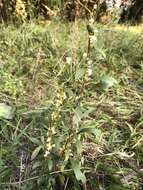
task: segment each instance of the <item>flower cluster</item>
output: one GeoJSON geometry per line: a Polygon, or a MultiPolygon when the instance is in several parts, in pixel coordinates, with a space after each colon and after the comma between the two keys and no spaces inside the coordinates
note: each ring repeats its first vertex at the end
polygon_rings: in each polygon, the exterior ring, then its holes
{"type": "Polygon", "coordinates": [[[62,107],[63,102],[66,98],[66,95],[64,91],[62,90],[57,94],[57,98],[55,104],[56,110],[52,112],[51,117],[52,121],[55,121],[58,117],[61,110],[61,105],[62,107]]]}
{"type": "Polygon", "coordinates": [[[92,63],[93,63],[91,59],[87,60],[87,68],[84,79],[86,80],[84,81],[89,81],[91,78],[93,74],[92,63]]]}
{"type": "Polygon", "coordinates": [[[72,62],[72,58],[70,57],[66,57],[66,63],[70,65],[72,62]]]}
{"type": "Polygon", "coordinates": [[[92,49],[97,41],[97,36],[98,30],[96,29],[94,29],[93,23],[94,25],[94,20],[95,19],[91,18],[88,23],[87,25],[88,37],[88,48],[87,55],[85,54],[83,54],[83,58],[87,58],[87,70],[85,76],[85,80],[88,81],[92,75],[93,74],[92,69],[92,61],[90,55],[90,53],[92,49]]]}
{"type": "Polygon", "coordinates": [[[92,75],[92,60],[88,60],[87,65],[88,63],[87,73],[88,77],[91,77],[92,75]]]}
{"type": "Polygon", "coordinates": [[[97,38],[96,34],[98,33],[98,30],[93,28],[94,20],[95,19],[91,18],[88,23],[87,28],[89,36],[90,43],[91,45],[95,43],[93,42],[97,42],[97,38]]]}
{"type": "Polygon", "coordinates": [[[16,16],[19,17],[24,21],[27,17],[26,8],[25,7],[25,3],[21,0],[16,0],[15,8],[16,16]]]}
{"type": "Polygon", "coordinates": [[[97,37],[94,35],[90,35],[89,37],[91,45],[97,42],[97,37]]]}
{"type": "MultiPolygon", "coordinates": [[[[59,117],[59,116],[61,109],[62,104],[66,97],[65,93],[62,89],[57,95],[55,103],[55,107],[56,107],[55,111],[52,112],[51,115],[52,124],[54,125],[57,120],[59,117]]],[[[55,129],[56,128],[52,127],[48,129],[47,135],[46,146],[46,150],[44,156],[45,157],[47,157],[51,152],[55,146],[55,144],[53,142],[53,138],[56,132],[55,133],[55,129]]]]}
{"type": "Polygon", "coordinates": [[[71,142],[67,142],[69,143],[63,145],[59,150],[59,154],[64,157],[66,157],[66,155],[73,156],[72,149],[71,150],[72,145],[71,142]]]}
{"type": "Polygon", "coordinates": [[[47,134],[46,146],[46,150],[44,156],[45,157],[46,157],[50,154],[52,150],[55,146],[55,144],[53,142],[53,137],[56,133],[54,128],[52,127],[53,128],[49,128],[47,134]]]}

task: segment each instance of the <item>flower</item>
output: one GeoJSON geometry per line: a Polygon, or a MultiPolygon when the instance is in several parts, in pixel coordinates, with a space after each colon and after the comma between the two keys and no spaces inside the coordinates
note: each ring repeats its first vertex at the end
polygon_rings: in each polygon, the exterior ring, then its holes
{"type": "Polygon", "coordinates": [[[97,37],[93,35],[90,35],[89,38],[90,38],[90,42],[93,44],[95,42],[97,42],[97,37]]]}
{"type": "MultiPolygon", "coordinates": [[[[47,143],[51,142],[51,137],[48,137],[47,139],[47,143]]],[[[48,136],[48,135],[47,134],[47,136],[48,136]]]]}
{"type": "Polygon", "coordinates": [[[48,151],[46,151],[44,155],[44,157],[46,157],[51,153],[48,151]]]}
{"type": "Polygon", "coordinates": [[[83,58],[87,58],[87,53],[83,53],[83,58]]]}
{"type": "Polygon", "coordinates": [[[90,66],[91,66],[93,61],[91,59],[90,60],[89,59],[87,63],[89,67],[90,66]]]}
{"type": "Polygon", "coordinates": [[[95,11],[97,8],[97,4],[93,4],[95,5],[93,7],[95,11]]]}
{"type": "Polygon", "coordinates": [[[52,144],[52,147],[55,148],[57,146],[54,144],[52,144]]]}
{"type": "Polygon", "coordinates": [[[92,76],[92,70],[93,69],[89,68],[88,67],[87,72],[88,77],[92,76]]]}
{"type": "Polygon", "coordinates": [[[70,57],[66,57],[66,63],[70,65],[72,62],[72,58],[70,57]]]}
{"type": "Polygon", "coordinates": [[[53,121],[57,119],[59,115],[59,112],[55,111],[53,113],[52,111],[51,117],[53,121]]]}
{"type": "Polygon", "coordinates": [[[53,128],[49,128],[47,134],[46,147],[46,148],[45,152],[44,157],[47,157],[51,152],[53,148],[55,148],[56,145],[53,143],[53,135],[56,133],[54,128],[52,127],[53,128]]]}
{"type": "Polygon", "coordinates": [[[98,29],[94,29],[94,33],[98,33],[98,29]]]}
{"type": "Polygon", "coordinates": [[[15,9],[15,11],[17,16],[23,18],[21,19],[25,20],[27,16],[25,4],[22,0],[16,0],[15,9]]]}
{"type": "Polygon", "coordinates": [[[52,148],[52,146],[50,142],[46,144],[47,150],[48,151],[50,151],[52,148]]]}
{"type": "Polygon", "coordinates": [[[56,134],[55,128],[53,127],[51,128],[52,134],[56,134]]]}

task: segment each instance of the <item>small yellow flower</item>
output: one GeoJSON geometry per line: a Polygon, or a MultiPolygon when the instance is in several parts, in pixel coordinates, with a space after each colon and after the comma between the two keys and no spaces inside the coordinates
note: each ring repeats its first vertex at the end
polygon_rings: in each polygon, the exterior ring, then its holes
{"type": "Polygon", "coordinates": [[[21,19],[25,20],[27,16],[25,5],[25,1],[24,3],[22,0],[16,0],[15,9],[15,11],[17,16],[23,18],[21,19]]]}
{"type": "Polygon", "coordinates": [[[51,153],[48,151],[46,151],[44,155],[44,157],[46,157],[51,153]]]}
{"type": "Polygon", "coordinates": [[[59,115],[59,112],[54,111],[51,115],[51,117],[53,121],[57,119],[59,115]]]}
{"type": "Polygon", "coordinates": [[[91,44],[95,43],[96,41],[97,43],[97,37],[95,35],[91,35],[89,36],[91,44]]]}
{"type": "Polygon", "coordinates": [[[88,60],[87,64],[89,65],[87,66],[91,66],[93,62],[92,60],[88,60]]]}
{"type": "Polygon", "coordinates": [[[87,74],[89,77],[92,76],[92,69],[90,68],[87,69],[87,74]]]}
{"type": "Polygon", "coordinates": [[[70,65],[72,62],[72,58],[70,57],[66,57],[66,63],[70,65]]]}
{"type": "Polygon", "coordinates": [[[95,5],[93,7],[95,11],[97,8],[97,4],[93,4],[95,5]]]}
{"type": "Polygon", "coordinates": [[[87,58],[87,53],[84,53],[83,56],[83,58],[87,58]]]}
{"type": "Polygon", "coordinates": [[[51,142],[52,138],[50,137],[48,137],[47,140],[48,143],[51,142]]]}
{"type": "Polygon", "coordinates": [[[57,146],[54,144],[52,144],[52,147],[55,148],[57,146]]]}
{"type": "Polygon", "coordinates": [[[53,127],[51,128],[52,134],[56,134],[55,128],[53,127]]]}
{"type": "Polygon", "coordinates": [[[47,144],[46,143],[47,149],[49,152],[52,148],[52,147],[51,143],[47,144]]]}
{"type": "Polygon", "coordinates": [[[53,136],[56,132],[54,127],[51,128],[49,128],[47,134],[46,144],[46,148],[45,152],[44,157],[47,157],[55,146],[57,145],[53,144],[53,136]]]}
{"type": "Polygon", "coordinates": [[[57,106],[55,107],[58,107],[64,102],[60,99],[57,100],[55,105],[57,106]]]}

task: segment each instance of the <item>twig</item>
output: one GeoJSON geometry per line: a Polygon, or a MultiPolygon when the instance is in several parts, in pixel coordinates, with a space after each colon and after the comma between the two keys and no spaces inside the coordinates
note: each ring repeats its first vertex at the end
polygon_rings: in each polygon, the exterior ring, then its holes
{"type": "Polygon", "coordinates": [[[65,190],[67,189],[67,185],[68,185],[69,178],[67,178],[64,189],[65,190]]]}
{"type": "MultiPolygon", "coordinates": [[[[23,180],[21,180],[17,182],[5,183],[1,183],[1,185],[17,185],[30,181],[38,179],[38,178],[42,176],[36,176],[23,180]]],[[[52,175],[66,172],[74,171],[71,169],[67,169],[69,170],[57,171],[55,171],[48,174],[52,175]]],[[[44,175],[43,176],[43,177],[47,175],[46,174],[44,175]]]]}
{"type": "Polygon", "coordinates": [[[87,190],[87,187],[86,182],[83,186],[84,190],[87,190]]]}
{"type": "MultiPolygon", "coordinates": [[[[34,180],[39,179],[37,178],[42,177],[40,176],[35,176],[24,180],[22,180],[19,182],[20,181],[16,182],[6,183],[1,183],[1,185],[18,185],[20,182],[22,184],[23,183],[34,180]]],[[[74,170],[72,169],[66,169],[68,170],[58,171],[50,172],[49,175],[53,175],[61,173],[70,172],[74,170]]],[[[88,173],[91,172],[91,169],[89,168],[81,168],[85,170],[85,169],[89,169],[84,172],[88,173]]],[[[43,177],[47,175],[48,174],[44,174],[43,176],[42,174],[43,177]]]]}
{"type": "Polygon", "coordinates": [[[78,0],[76,1],[86,10],[90,13],[91,16],[92,14],[92,13],[90,9],[82,3],[80,2],[82,1],[78,0]]]}

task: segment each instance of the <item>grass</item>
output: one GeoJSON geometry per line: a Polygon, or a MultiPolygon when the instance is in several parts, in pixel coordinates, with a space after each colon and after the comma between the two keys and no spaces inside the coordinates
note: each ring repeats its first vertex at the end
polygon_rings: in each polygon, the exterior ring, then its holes
{"type": "Polygon", "coordinates": [[[86,56],[87,51],[88,37],[86,29],[86,23],[80,21],[75,23],[58,23],[53,22],[44,24],[34,23],[25,24],[18,27],[2,25],[0,27],[0,71],[1,75],[0,94],[0,103],[5,103],[16,108],[15,114],[12,120],[1,118],[0,123],[0,139],[1,143],[0,152],[0,189],[21,190],[45,189],[52,190],[60,189],[67,190],[91,190],[95,189],[104,190],[115,190],[126,189],[140,190],[143,186],[143,175],[142,171],[143,159],[143,140],[142,136],[143,124],[142,106],[143,102],[143,38],[140,33],[126,32],[123,30],[104,30],[104,26],[94,25],[101,31],[97,34],[97,41],[90,50],[90,58],[92,65],[88,64],[86,56]],[[111,77],[118,82],[105,90],[100,84],[103,76],[108,76],[106,83],[111,83],[111,77]],[[90,77],[87,72],[89,65],[92,70],[92,74],[90,77]]]}
{"type": "Polygon", "coordinates": [[[130,26],[126,25],[128,26],[123,25],[122,27],[122,25],[118,25],[114,28],[127,32],[130,32],[136,34],[137,33],[138,34],[142,32],[143,30],[143,25],[135,26],[130,26]]]}

